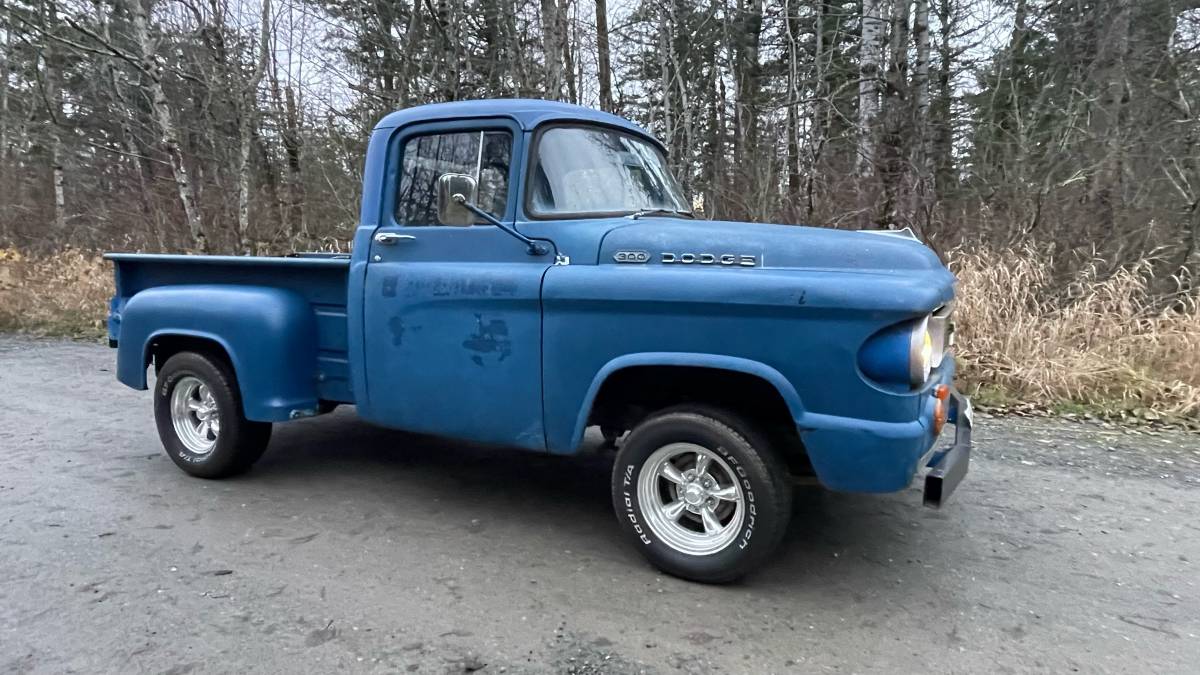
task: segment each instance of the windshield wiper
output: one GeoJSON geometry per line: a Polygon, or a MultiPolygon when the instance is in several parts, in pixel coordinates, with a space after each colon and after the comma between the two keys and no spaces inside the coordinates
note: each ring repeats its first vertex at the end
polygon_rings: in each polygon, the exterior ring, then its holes
{"type": "Polygon", "coordinates": [[[628,217],[635,220],[645,216],[660,215],[689,218],[687,219],[696,219],[693,212],[681,210],[675,210],[660,208],[650,208],[646,209],[642,209],[630,214],[628,217]]]}

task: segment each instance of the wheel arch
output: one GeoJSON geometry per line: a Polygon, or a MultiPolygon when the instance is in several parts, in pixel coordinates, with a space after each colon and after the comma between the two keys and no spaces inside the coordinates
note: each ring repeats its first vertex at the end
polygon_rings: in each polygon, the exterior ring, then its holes
{"type": "Polygon", "coordinates": [[[158,372],[169,358],[181,352],[195,352],[220,358],[230,367],[236,380],[238,373],[241,369],[235,359],[234,352],[226,340],[210,332],[174,329],[162,329],[147,336],[144,345],[140,372],[144,381],[146,369],[153,363],[158,372]]]}
{"type": "Polygon", "coordinates": [[[578,448],[588,425],[603,423],[605,415],[611,415],[615,406],[637,405],[621,399],[628,393],[662,379],[671,385],[654,392],[660,396],[647,401],[644,410],[632,410],[632,417],[639,418],[663,408],[686,402],[709,404],[732,408],[748,417],[778,425],[794,448],[783,449],[784,454],[802,454],[795,422],[803,416],[803,405],[794,387],[779,371],[764,363],[744,358],[713,354],[656,352],[629,354],[611,360],[594,375],[577,417],[571,447],[578,448]],[[730,389],[698,395],[688,395],[680,386],[723,386],[730,389]],[[747,409],[746,403],[761,403],[761,410],[747,409]],[[745,394],[744,402],[738,403],[739,394],[745,394]]]}

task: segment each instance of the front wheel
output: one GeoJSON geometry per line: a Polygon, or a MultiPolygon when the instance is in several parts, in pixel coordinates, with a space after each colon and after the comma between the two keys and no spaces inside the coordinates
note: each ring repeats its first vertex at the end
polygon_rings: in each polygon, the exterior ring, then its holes
{"type": "Polygon", "coordinates": [[[790,518],[791,490],[786,467],[767,443],[752,427],[729,412],[696,406],[671,409],[651,417],[632,430],[619,451],[613,471],[613,502],[621,527],[650,562],[667,573],[690,580],[713,583],[733,581],[763,562],[780,543],[790,518]]]}
{"type": "Polygon", "coordinates": [[[190,475],[205,478],[222,478],[246,471],[261,457],[270,439],[271,424],[247,420],[243,414],[240,396],[232,370],[224,361],[197,352],[181,352],[169,358],[159,371],[156,385],[154,406],[157,429],[165,451],[176,465],[190,475]]]}

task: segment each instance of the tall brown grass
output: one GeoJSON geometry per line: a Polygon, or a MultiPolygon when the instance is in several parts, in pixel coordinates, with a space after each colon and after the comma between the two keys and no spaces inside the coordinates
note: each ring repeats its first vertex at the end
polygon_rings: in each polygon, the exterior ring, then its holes
{"type": "Polygon", "coordinates": [[[65,250],[51,256],[28,257],[16,250],[0,248],[0,330],[18,331],[44,335],[83,337],[100,337],[104,331],[108,301],[113,292],[113,272],[99,254],[72,250],[65,250]]]}
{"type": "MultiPolygon", "coordinates": [[[[1033,248],[1005,249],[960,248],[950,252],[951,266],[960,279],[956,312],[956,350],[960,365],[960,385],[992,403],[1021,403],[1047,408],[1082,406],[1100,411],[1133,410],[1200,419],[1200,310],[1194,302],[1180,300],[1167,310],[1149,291],[1150,263],[1129,265],[1101,276],[1099,264],[1084,265],[1066,282],[1055,274],[1052,256],[1033,248]]],[[[15,251],[0,249],[0,329],[46,334],[101,338],[112,284],[112,269],[96,254],[70,250],[46,257],[26,257],[15,251]]]]}
{"type": "Polygon", "coordinates": [[[1055,276],[1052,255],[1030,248],[1001,250],[960,248],[950,253],[951,266],[960,279],[956,312],[957,352],[961,362],[961,379],[985,397],[1052,407],[1074,404],[1111,411],[1149,411],[1188,417],[1200,417],[1200,314],[1194,299],[1184,296],[1165,303],[1150,292],[1151,264],[1147,261],[1125,266],[1101,277],[1099,261],[1084,265],[1066,282],[1055,276]]]}

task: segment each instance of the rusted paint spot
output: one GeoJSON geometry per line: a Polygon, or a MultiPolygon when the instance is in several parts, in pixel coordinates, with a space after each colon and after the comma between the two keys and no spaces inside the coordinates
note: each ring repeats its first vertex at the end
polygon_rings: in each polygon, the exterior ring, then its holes
{"type": "Polygon", "coordinates": [[[498,355],[497,362],[501,362],[511,355],[511,342],[506,321],[499,319],[484,320],[481,314],[475,314],[476,320],[476,331],[468,336],[463,343],[463,348],[477,353],[471,355],[471,360],[479,366],[484,366],[484,356],[494,354],[498,355]]]}

